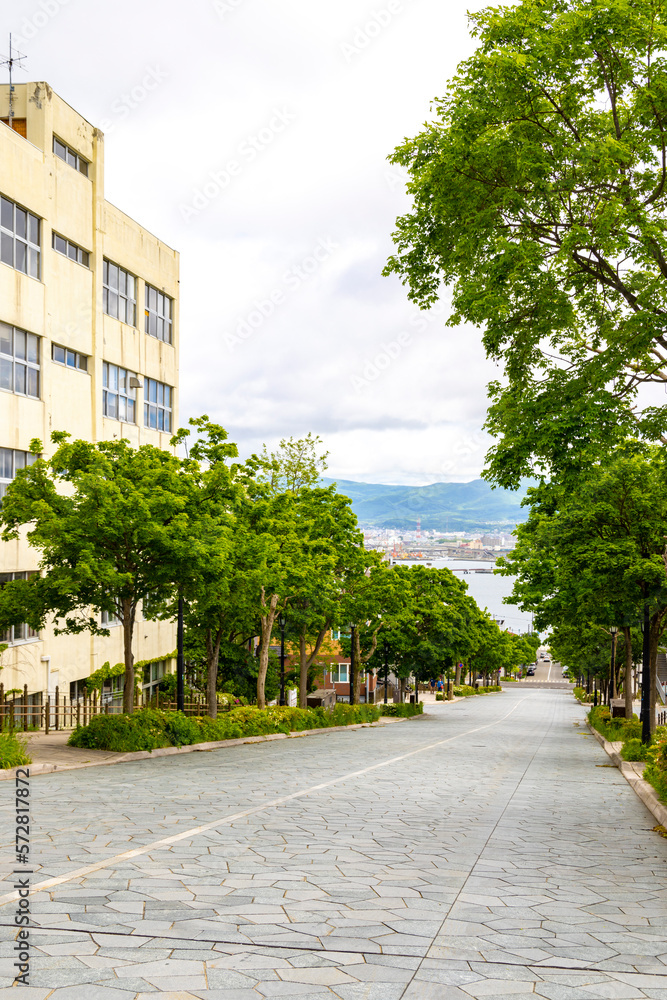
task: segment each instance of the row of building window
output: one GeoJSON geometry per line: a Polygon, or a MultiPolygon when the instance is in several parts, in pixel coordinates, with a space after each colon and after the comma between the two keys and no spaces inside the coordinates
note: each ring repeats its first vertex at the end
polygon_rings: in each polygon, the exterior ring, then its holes
{"type": "Polygon", "coordinates": [[[41,219],[4,197],[0,197],[0,260],[17,270],[36,278],[40,278],[40,260],[41,240],[40,235],[41,219]]]}
{"type": "Polygon", "coordinates": [[[16,474],[19,470],[31,465],[37,460],[37,457],[31,453],[20,450],[4,448],[0,448],[0,504],[6,492],[7,485],[15,478],[16,474]]]}
{"type": "MultiPolygon", "coordinates": [[[[0,261],[37,279],[41,278],[41,219],[5,197],[0,197],[0,261]]],[[[104,257],[103,262],[103,312],[135,328],[137,317],[137,277],[104,257]]],[[[144,327],[147,334],[168,344],[172,344],[173,303],[171,298],[146,282],[145,291],[144,327]]],[[[52,246],[54,250],[87,267],[90,260],[90,253],[62,235],[52,232],[52,246]]]]}
{"type": "Polygon", "coordinates": [[[55,155],[86,176],[88,176],[88,162],[79,155],[76,151],[60,140],[53,135],[53,151],[55,155]]]}
{"type": "Polygon", "coordinates": [[[87,267],[89,266],[89,253],[71,241],[53,232],[52,233],[52,245],[54,250],[87,267]]]}
{"type": "Polygon", "coordinates": [[[35,335],[0,322],[0,388],[5,390],[39,399],[40,393],[39,338],[35,335]]]}
{"type": "MultiPolygon", "coordinates": [[[[137,278],[121,267],[105,259],[103,263],[103,309],[105,313],[131,326],[136,326],[136,303],[137,278]]],[[[145,284],[145,333],[168,344],[172,343],[172,299],[152,286],[145,284]]]]}
{"type": "MultiPolygon", "coordinates": [[[[35,398],[40,398],[40,337],[0,322],[0,389],[35,398]]],[[[114,364],[103,362],[103,412],[105,416],[122,421],[136,423],[136,391],[141,385],[138,375],[114,364]]],[[[172,430],[173,388],[152,378],[144,378],[144,423],[146,427],[168,432],[172,430]]],[[[53,343],[52,348],[52,361],[81,371],[88,372],[88,356],[53,343]]]]}

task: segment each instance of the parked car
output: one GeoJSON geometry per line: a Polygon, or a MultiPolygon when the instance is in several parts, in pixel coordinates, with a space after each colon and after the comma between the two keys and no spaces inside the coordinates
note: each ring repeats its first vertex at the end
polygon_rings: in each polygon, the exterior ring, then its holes
{"type": "Polygon", "coordinates": [[[535,674],[535,667],[531,666],[527,668],[526,676],[534,676],[535,674]]]}

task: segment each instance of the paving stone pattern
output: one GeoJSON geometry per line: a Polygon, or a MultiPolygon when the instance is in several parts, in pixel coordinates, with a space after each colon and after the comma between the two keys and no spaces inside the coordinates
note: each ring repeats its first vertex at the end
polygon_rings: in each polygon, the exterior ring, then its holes
{"type": "MultiPolygon", "coordinates": [[[[487,997],[517,1000],[531,994],[551,1000],[667,998],[667,841],[651,830],[655,821],[583,725],[584,713],[567,691],[525,689],[429,707],[429,716],[398,725],[226,748],[218,751],[35,776],[31,781],[33,860],[40,865],[33,883],[99,861],[105,867],[34,894],[30,986],[13,993],[14,902],[0,907],[0,996],[32,1000],[135,1000],[151,998],[229,1000],[482,1000],[487,997]],[[123,852],[219,820],[221,824],[127,860],[113,860],[123,852]],[[346,776],[345,780],[276,806],[275,798],[346,776]],[[263,808],[230,823],[224,817],[259,806],[263,808]],[[387,761],[367,774],[352,773],[387,761]]],[[[13,787],[0,785],[5,892],[12,887],[13,787]]]]}

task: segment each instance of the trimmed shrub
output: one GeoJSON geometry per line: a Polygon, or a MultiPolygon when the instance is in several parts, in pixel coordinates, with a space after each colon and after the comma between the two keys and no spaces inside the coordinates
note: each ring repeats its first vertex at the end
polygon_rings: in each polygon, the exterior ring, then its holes
{"type": "Polygon", "coordinates": [[[337,704],[330,712],[322,708],[306,709],[286,707],[271,707],[263,710],[250,706],[243,706],[222,714],[215,719],[208,717],[188,717],[179,712],[144,708],[130,715],[96,715],[87,726],[81,726],[74,730],[67,743],[72,746],[120,752],[149,751],[163,747],[187,745],[260,735],[266,735],[376,721],[381,715],[380,706],[337,704]]]}
{"type": "Polygon", "coordinates": [[[649,747],[644,744],[640,738],[633,737],[627,740],[623,745],[620,752],[622,758],[627,761],[643,761],[647,759],[649,747]]]}
{"type": "Polygon", "coordinates": [[[402,703],[382,705],[381,707],[383,716],[400,717],[414,717],[412,716],[423,714],[424,706],[422,702],[417,703],[419,704],[402,703]]]}
{"type": "Polygon", "coordinates": [[[28,765],[32,762],[27,753],[27,742],[25,737],[18,735],[12,731],[0,732],[0,769],[8,769],[28,765]]]}

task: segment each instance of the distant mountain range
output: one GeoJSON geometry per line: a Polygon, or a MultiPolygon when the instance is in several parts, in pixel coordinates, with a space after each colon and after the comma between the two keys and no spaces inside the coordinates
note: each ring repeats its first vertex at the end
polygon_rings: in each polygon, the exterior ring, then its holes
{"type": "Polygon", "coordinates": [[[485,528],[491,533],[513,528],[517,523],[526,520],[528,511],[520,506],[525,494],[525,487],[516,492],[491,487],[486,481],[479,479],[465,483],[437,483],[420,487],[374,484],[324,478],[323,485],[336,483],[338,492],[349,496],[353,502],[352,508],[362,526],[414,530],[420,517],[422,530],[453,531],[480,531],[485,528]]]}

